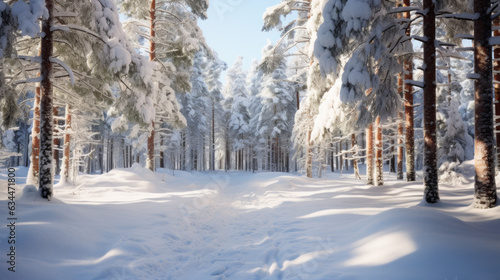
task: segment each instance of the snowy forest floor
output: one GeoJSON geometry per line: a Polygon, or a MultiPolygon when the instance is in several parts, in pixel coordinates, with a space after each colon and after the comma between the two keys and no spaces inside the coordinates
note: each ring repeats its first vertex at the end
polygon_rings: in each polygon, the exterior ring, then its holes
{"type": "MultiPolygon", "coordinates": [[[[473,184],[469,183],[440,184],[442,202],[431,206],[422,202],[422,182],[410,183],[396,180],[394,174],[385,173],[386,185],[382,187],[366,186],[364,181],[355,180],[352,174],[328,173],[326,179],[313,179],[282,173],[249,173],[239,172],[189,173],[185,172],[153,173],[136,165],[129,169],[116,169],[105,175],[82,175],[77,186],[57,184],[55,188],[55,197],[51,202],[41,199],[38,193],[22,184],[27,171],[20,167],[16,175],[18,180],[16,200],[17,205],[16,250],[17,262],[15,274],[7,270],[6,256],[8,229],[3,225],[0,230],[0,246],[1,250],[0,279],[83,279],[179,279],[184,280],[225,279],[500,279],[500,207],[487,210],[472,209],[473,184]]],[[[3,224],[7,222],[6,175],[3,169],[0,175],[0,217],[3,224]]]]}

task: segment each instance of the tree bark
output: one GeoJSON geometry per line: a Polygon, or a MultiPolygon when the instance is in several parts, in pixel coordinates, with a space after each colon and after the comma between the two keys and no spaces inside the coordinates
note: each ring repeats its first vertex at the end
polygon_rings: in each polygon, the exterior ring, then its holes
{"type": "Polygon", "coordinates": [[[165,164],[164,163],[165,159],[163,147],[164,143],[164,139],[162,135],[160,133],[160,139],[161,137],[160,144],[160,168],[165,168],[165,164]]]}
{"type": "MultiPolygon", "coordinates": [[[[398,111],[397,139],[396,141],[397,145],[397,180],[403,180],[403,162],[404,158],[403,153],[404,152],[403,145],[404,132],[403,123],[405,118],[404,109],[405,108],[401,108],[403,109],[398,111]]],[[[398,73],[398,87],[397,89],[401,99],[404,100],[404,81],[405,73],[404,75],[405,67],[405,60],[401,60],[403,68],[403,73],[398,73]]],[[[398,14],[398,18],[410,16],[408,12],[403,14],[404,15],[398,14]]],[[[402,0],[397,0],[397,7],[402,7],[402,0]]],[[[408,33],[409,25],[406,31],[406,35],[410,35],[408,33]]]]}
{"type": "Polygon", "coordinates": [[[436,66],[435,43],[435,4],[434,0],[423,0],[423,7],[427,12],[424,16],[424,36],[427,40],[424,43],[424,82],[425,84],[423,94],[424,118],[424,193],[425,200],[429,203],[437,203],[439,199],[437,164],[436,118],[436,66]]]}
{"type": "MultiPolygon", "coordinates": [[[[404,87],[405,109],[405,129],[406,133],[405,137],[406,147],[406,171],[407,181],[411,182],[416,180],[415,165],[415,159],[414,152],[415,154],[414,143],[414,120],[413,87],[410,83],[405,83],[404,87]]],[[[413,63],[411,58],[409,55],[404,61],[405,80],[413,80],[413,63]]],[[[406,36],[411,36],[411,27],[409,24],[406,31],[406,36]]],[[[410,7],[410,0],[404,0],[403,5],[405,7],[410,7]]],[[[410,12],[405,12],[404,17],[408,19],[410,18],[410,12]]]]}
{"type": "Polygon", "coordinates": [[[348,158],[349,154],[347,152],[349,150],[348,141],[346,138],[345,147],[346,153],[345,160],[345,168],[347,172],[349,169],[349,160],[348,158]]]}
{"type": "MultiPolygon", "coordinates": [[[[397,146],[397,179],[402,181],[403,177],[403,163],[404,157],[403,152],[404,154],[403,143],[404,133],[403,122],[405,118],[405,115],[401,109],[398,113],[398,120],[399,122],[397,128],[397,142],[396,140],[397,146]]],[[[403,73],[398,73],[398,91],[402,100],[404,97],[404,84],[403,73]]],[[[403,69],[405,69],[404,64],[405,64],[403,61],[403,69]]]]}
{"type": "Polygon", "coordinates": [[[494,147],[493,104],[492,81],[492,58],[491,56],[492,48],[488,41],[491,36],[492,29],[491,22],[490,1],[482,0],[474,0],[474,12],[480,16],[474,21],[474,66],[475,72],[480,78],[475,81],[475,168],[476,172],[475,177],[475,184],[474,207],[483,209],[494,207],[497,200],[494,158],[495,158],[494,147]]]}
{"type": "Polygon", "coordinates": [[[352,163],[353,163],[354,174],[356,179],[361,179],[360,172],[359,174],[359,169],[357,159],[356,159],[358,155],[357,152],[357,142],[356,135],[353,133],[351,136],[351,143],[354,150],[353,151],[353,159],[352,163]]]}
{"type": "Polygon", "coordinates": [[[155,171],[155,155],[154,157],[155,151],[155,135],[154,120],[151,124],[151,131],[149,132],[147,144],[147,156],[148,154],[147,161],[147,168],[151,170],[151,171],[155,171]]]}
{"type": "MultiPolygon", "coordinates": [[[[495,127],[496,135],[497,157],[496,155],[497,161],[497,166],[500,170],[500,46],[494,46],[494,59],[493,63],[494,77],[495,84],[494,82],[495,107],[495,127]]],[[[496,28],[500,28],[500,17],[496,17],[493,23],[496,28]]],[[[500,37],[500,30],[496,30],[493,32],[493,36],[500,37]]]]}
{"type": "Polygon", "coordinates": [[[71,137],[70,133],[71,127],[71,117],[70,106],[66,104],[65,115],[65,129],[64,140],[63,163],[62,174],[61,179],[65,182],[67,182],[69,178],[70,156],[70,143],[71,137]]]}
{"type": "Polygon", "coordinates": [[[376,181],[376,185],[379,186],[383,186],[384,182],[383,181],[383,149],[382,134],[382,130],[380,116],[376,118],[376,136],[375,147],[376,145],[375,154],[375,161],[376,165],[375,167],[376,181]]]}
{"type": "Polygon", "coordinates": [[[340,155],[340,160],[339,158],[340,164],[340,169],[341,173],[342,173],[344,169],[344,165],[343,150],[342,140],[340,140],[339,144],[338,144],[340,148],[339,147],[340,155]]]}
{"type": "MultiPolygon", "coordinates": [[[[155,41],[155,23],[156,19],[155,15],[156,9],[156,0],[152,0],[149,12],[150,14],[150,51],[149,55],[150,57],[150,61],[154,61],[156,57],[155,48],[156,50],[155,41]]],[[[147,162],[147,166],[151,171],[155,171],[155,159],[154,155],[155,143],[155,125],[153,120],[151,123],[150,132],[148,136],[148,141],[147,145],[148,153],[147,162]]]]}
{"type": "Polygon", "coordinates": [[[31,157],[30,159],[31,163],[27,180],[27,184],[38,185],[39,183],[39,175],[40,167],[39,163],[40,149],[40,109],[41,93],[42,95],[41,89],[39,84],[35,91],[35,96],[33,113],[32,136],[31,134],[32,140],[31,157]]]}
{"type": "Polygon", "coordinates": [[[58,128],[59,122],[58,118],[59,112],[58,108],[54,106],[53,110],[54,120],[55,131],[57,132],[56,136],[54,138],[54,146],[53,157],[55,170],[55,174],[59,174],[60,172],[59,148],[60,144],[60,139],[59,126],[58,128]]]}
{"type": "Polygon", "coordinates": [[[49,200],[52,198],[53,190],[53,168],[52,164],[53,152],[53,90],[51,81],[53,73],[53,68],[51,60],[53,53],[53,36],[52,32],[54,5],[53,0],[46,0],[46,8],[48,12],[48,17],[42,21],[42,31],[45,35],[41,38],[41,73],[42,79],[41,83],[42,95],[40,105],[40,170],[39,177],[40,175],[39,187],[41,196],[49,200]]]}
{"type": "Polygon", "coordinates": [[[213,100],[212,103],[212,113],[211,132],[211,140],[210,153],[211,157],[210,162],[210,170],[214,171],[215,169],[215,104],[214,106],[215,100],[213,100]]]}
{"type": "Polygon", "coordinates": [[[312,178],[313,177],[312,172],[312,151],[311,138],[312,130],[310,129],[308,129],[307,138],[307,143],[306,162],[306,175],[308,178],[312,178]]]}
{"type": "Polygon", "coordinates": [[[330,156],[330,160],[331,172],[334,172],[335,171],[334,162],[334,143],[332,143],[330,144],[331,150],[329,154],[330,156]]]}
{"type": "Polygon", "coordinates": [[[367,184],[370,185],[374,185],[374,178],[373,174],[374,168],[373,163],[373,147],[374,149],[373,142],[373,124],[370,124],[366,130],[366,148],[367,160],[366,164],[367,184]]]}

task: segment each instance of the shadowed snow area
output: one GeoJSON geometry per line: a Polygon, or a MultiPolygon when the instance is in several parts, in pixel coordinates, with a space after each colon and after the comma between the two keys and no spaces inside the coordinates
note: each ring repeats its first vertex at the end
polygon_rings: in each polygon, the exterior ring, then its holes
{"type": "MultiPolygon", "coordinates": [[[[82,279],[179,279],[184,280],[223,279],[485,279],[500,279],[500,207],[487,210],[478,210],[471,207],[473,184],[440,185],[442,202],[432,207],[422,202],[422,182],[410,183],[395,180],[393,174],[386,174],[386,187],[367,186],[349,174],[328,173],[326,179],[311,179],[283,173],[268,173],[218,172],[212,173],[156,172],[136,166],[129,169],[116,169],[106,175],[82,175],[77,186],[57,184],[53,201],[42,200],[33,187],[22,185],[26,172],[23,167],[17,171],[16,273],[9,272],[5,260],[8,232],[4,225],[0,231],[0,246],[1,250],[0,279],[82,279]]],[[[3,169],[0,176],[1,221],[6,221],[7,209],[5,173],[3,169]]]]}

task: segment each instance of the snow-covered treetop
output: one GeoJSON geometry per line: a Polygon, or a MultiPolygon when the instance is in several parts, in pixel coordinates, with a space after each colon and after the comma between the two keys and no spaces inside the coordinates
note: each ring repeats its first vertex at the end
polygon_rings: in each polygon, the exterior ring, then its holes
{"type": "Polygon", "coordinates": [[[289,14],[294,11],[308,11],[310,3],[306,1],[296,0],[282,0],[282,2],[266,9],[265,13],[263,15],[263,20],[264,24],[262,30],[264,31],[268,31],[275,28],[282,28],[282,23],[281,19],[289,14]]]}
{"type": "MultiPolygon", "coordinates": [[[[164,10],[166,5],[173,4],[177,4],[182,5],[185,10],[188,6],[192,13],[199,17],[203,19],[207,19],[207,11],[209,4],[209,0],[156,0],[156,9],[159,11],[164,10]]],[[[141,19],[148,19],[150,15],[149,11],[151,4],[151,0],[117,0],[122,8],[121,12],[130,17],[141,19]]]]}

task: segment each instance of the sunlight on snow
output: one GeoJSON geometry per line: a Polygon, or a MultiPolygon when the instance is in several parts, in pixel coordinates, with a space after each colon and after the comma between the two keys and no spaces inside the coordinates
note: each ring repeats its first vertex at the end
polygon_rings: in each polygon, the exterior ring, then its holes
{"type": "Polygon", "coordinates": [[[124,255],[125,252],[121,251],[123,250],[116,249],[111,249],[111,250],[101,257],[93,259],[83,260],[67,260],[62,263],[62,265],[72,266],[76,266],[81,265],[81,266],[90,265],[95,265],[100,263],[106,260],[117,256],[124,255]]]}
{"type": "Polygon", "coordinates": [[[318,211],[313,213],[298,217],[300,219],[316,218],[325,216],[341,214],[346,214],[367,215],[365,216],[371,215],[375,215],[390,209],[392,208],[348,208],[346,209],[329,209],[318,211]]]}
{"type": "Polygon", "coordinates": [[[387,264],[415,252],[417,249],[416,245],[407,233],[397,232],[384,234],[376,234],[363,239],[354,244],[355,249],[352,252],[354,256],[343,264],[346,266],[374,266],[387,264]]]}

